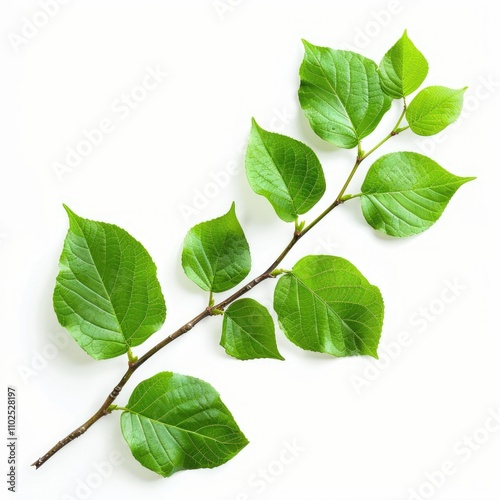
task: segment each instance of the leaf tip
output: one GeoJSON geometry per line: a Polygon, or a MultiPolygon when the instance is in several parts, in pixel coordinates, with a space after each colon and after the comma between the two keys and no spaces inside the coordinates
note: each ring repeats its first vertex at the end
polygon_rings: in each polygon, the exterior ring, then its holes
{"type": "Polygon", "coordinates": [[[312,44],[305,39],[303,37],[301,40],[303,45],[305,49],[309,49],[312,48],[313,44],[312,44]]]}
{"type": "Polygon", "coordinates": [[[69,206],[63,203],[62,205],[64,209],[68,215],[68,216],[75,215],[75,213],[68,207],[69,206]]]}
{"type": "Polygon", "coordinates": [[[80,220],[81,218],[65,204],[63,204],[63,208],[64,208],[66,212],[71,226],[71,222],[80,220]]]}
{"type": "Polygon", "coordinates": [[[254,117],[252,117],[252,122],[251,120],[252,126],[252,128],[257,130],[258,131],[264,130],[259,126],[259,125],[254,117]]]}
{"type": "Polygon", "coordinates": [[[471,176],[469,177],[463,177],[462,179],[464,184],[475,180],[478,178],[475,176],[471,176]]]}

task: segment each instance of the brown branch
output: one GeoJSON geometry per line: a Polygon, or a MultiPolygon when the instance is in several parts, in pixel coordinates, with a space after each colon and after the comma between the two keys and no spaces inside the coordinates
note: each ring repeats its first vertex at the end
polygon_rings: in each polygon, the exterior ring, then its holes
{"type": "Polygon", "coordinates": [[[319,216],[301,230],[296,230],[291,240],[274,262],[261,274],[236,291],[232,295],[215,305],[211,305],[184,325],[168,336],[135,361],[129,361],[129,368],[99,409],[92,417],[60,441],[43,456],[31,464],[38,469],[58,451],[85,432],[100,419],[113,411],[110,407],[134,372],[138,368],[161,349],[190,330],[198,323],[210,316],[214,315],[223,310],[234,301],[245,294],[264,280],[273,277],[272,273],[284,259],[299,240],[312,229],[332,211],[344,202],[342,198],[353,177],[362,161],[389,139],[401,131],[397,129],[406,111],[405,104],[402,114],[392,132],[367,153],[362,154],[360,144],[358,144],[358,154],[354,165],[345,183],[333,203],[328,206],[319,216]]]}
{"type": "Polygon", "coordinates": [[[44,455],[34,462],[32,465],[37,469],[42,465],[61,449],[75,439],[79,437],[83,434],[102,417],[110,413],[109,408],[133,373],[135,369],[134,365],[130,365],[127,371],[109,395],[96,413],[83,424],[81,425],[54,446],[44,455]]]}

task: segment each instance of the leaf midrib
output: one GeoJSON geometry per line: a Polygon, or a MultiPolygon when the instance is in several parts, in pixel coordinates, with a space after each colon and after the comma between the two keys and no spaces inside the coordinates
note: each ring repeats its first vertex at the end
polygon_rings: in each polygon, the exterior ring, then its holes
{"type": "MultiPolygon", "coordinates": [[[[346,322],[339,314],[336,310],[331,307],[331,305],[312,289],[303,281],[294,274],[291,275],[305,288],[311,293],[332,312],[349,331],[367,348],[371,354],[372,350],[366,343],[346,322]]],[[[362,304],[356,303],[351,303],[353,304],[364,307],[376,318],[375,314],[372,313],[367,307],[362,304]]],[[[361,323],[371,331],[372,331],[372,328],[365,324],[361,323]]],[[[352,286],[355,288],[364,288],[357,286],[352,286]]],[[[344,301],[343,304],[348,302],[344,301]]]]}
{"type": "MultiPolygon", "coordinates": [[[[94,267],[99,277],[104,290],[106,293],[106,297],[110,304],[120,332],[114,332],[122,335],[124,342],[129,349],[130,345],[128,341],[123,332],[121,323],[117,315],[116,310],[112,301],[111,297],[97,266],[83,229],[79,222],[78,218],[73,216],[73,218],[81,232],[86,245],[94,267]]],[[[120,266],[121,264],[121,258],[120,260],[120,266]]]]}
{"type": "MultiPolygon", "coordinates": [[[[261,342],[258,339],[239,324],[230,316],[228,316],[229,321],[230,321],[246,335],[250,341],[246,340],[249,342],[253,340],[254,342],[263,348],[263,350],[274,357],[276,353],[272,351],[265,345],[261,342]]],[[[259,332],[256,334],[265,337],[267,336],[267,332],[263,333],[259,332]]],[[[236,338],[237,335],[235,335],[233,330],[233,334],[236,338]]]]}
{"type": "Polygon", "coordinates": [[[448,96],[448,97],[441,101],[437,103],[427,111],[422,111],[422,113],[418,115],[413,115],[416,117],[415,118],[412,123],[413,125],[418,124],[416,125],[421,125],[421,121],[425,118],[432,114],[435,114],[436,110],[440,107],[442,107],[451,100],[455,98],[457,94],[453,93],[448,96]]]}
{"type": "Polygon", "coordinates": [[[463,183],[473,179],[471,178],[462,178],[448,183],[440,184],[435,184],[431,186],[425,186],[417,188],[411,189],[405,189],[393,191],[389,190],[385,191],[367,192],[361,192],[362,196],[373,196],[385,194],[389,194],[392,195],[400,193],[416,192],[423,191],[427,190],[436,191],[436,188],[448,187],[454,184],[459,184],[459,188],[463,183]],[[464,182],[460,181],[464,180],[464,182]]]}
{"type": "MultiPolygon", "coordinates": [[[[360,139],[359,140],[358,132],[346,107],[336,90],[333,86],[323,68],[319,60],[314,52],[310,51],[312,55],[316,61],[318,66],[320,69],[323,76],[331,89],[333,94],[336,96],[342,107],[345,113],[346,118],[347,118],[356,137],[357,142],[359,143],[360,139]]],[[[308,81],[308,83],[316,87],[321,88],[317,84],[308,81]]],[[[350,70],[350,61],[347,61],[350,70]]]]}
{"type": "Polygon", "coordinates": [[[278,175],[286,189],[288,195],[289,201],[293,210],[293,216],[298,217],[297,211],[297,207],[295,206],[294,199],[291,194],[290,189],[285,179],[283,174],[278,167],[276,162],[261,134],[259,129],[257,129],[257,133],[259,137],[261,143],[272,162],[278,175]]]}
{"type": "MultiPolygon", "coordinates": [[[[125,407],[122,411],[127,412],[137,416],[139,420],[142,418],[146,419],[151,422],[186,433],[201,437],[202,438],[211,440],[217,443],[226,444],[224,445],[236,444],[229,442],[225,442],[190,430],[175,426],[176,425],[165,423],[153,418],[147,416],[133,410],[129,408],[125,407]]],[[[226,427],[230,429],[229,425],[224,427],[226,427]]],[[[143,427],[142,424],[141,422],[141,427],[143,427]]]]}

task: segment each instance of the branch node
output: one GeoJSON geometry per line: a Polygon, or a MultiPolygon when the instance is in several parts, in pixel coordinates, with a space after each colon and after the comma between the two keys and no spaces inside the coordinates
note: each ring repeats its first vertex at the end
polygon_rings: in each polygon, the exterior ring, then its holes
{"type": "Polygon", "coordinates": [[[129,348],[127,352],[128,358],[128,363],[129,367],[133,367],[135,363],[138,359],[138,357],[133,355],[133,353],[131,349],[129,348]]]}
{"type": "Polygon", "coordinates": [[[119,406],[112,404],[114,405],[111,405],[107,408],[103,410],[103,414],[106,415],[111,413],[117,409],[118,407],[119,406]]]}
{"type": "Polygon", "coordinates": [[[274,270],[268,274],[268,277],[272,278],[276,278],[280,275],[288,272],[291,272],[284,269],[280,268],[274,270]]]}
{"type": "Polygon", "coordinates": [[[224,308],[222,307],[218,308],[213,306],[214,307],[207,307],[206,309],[208,313],[210,316],[219,315],[223,315],[224,313],[224,308]]]}

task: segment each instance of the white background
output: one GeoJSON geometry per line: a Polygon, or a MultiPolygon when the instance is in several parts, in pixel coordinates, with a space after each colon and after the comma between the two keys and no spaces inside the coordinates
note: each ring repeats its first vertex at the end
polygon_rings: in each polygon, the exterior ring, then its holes
{"type": "MultiPolygon", "coordinates": [[[[38,1],[2,0],[0,16],[2,74],[0,85],[1,133],[0,227],[2,352],[7,371],[4,386],[14,385],[18,392],[18,499],[197,498],[224,500],[264,499],[408,499],[413,488],[425,498],[453,500],[491,500],[500,498],[500,433],[481,431],[491,411],[499,412],[498,326],[492,322],[498,303],[496,185],[498,181],[499,41],[494,2],[383,0],[358,2],[241,0],[168,1],[95,0],[67,1],[49,21],[20,43],[23,26],[41,12],[38,1]],[[164,480],[135,462],[120,434],[118,413],[106,418],[36,471],[28,465],[91,414],[124,372],[124,358],[94,362],[59,327],[50,301],[67,222],[62,202],[84,217],[116,223],[140,240],[155,258],[169,311],[165,328],[136,350],[138,355],[203,309],[207,298],[181,273],[180,250],[185,233],[194,223],[226,213],[233,199],[251,245],[255,276],[269,264],[289,239],[291,227],[277,219],[266,200],[251,193],[241,164],[252,115],[264,127],[299,138],[314,147],[323,162],[329,187],[328,196],[307,216],[308,220],[329,204],[353,163],[354,151],[337,150],[315,137],[297,106],[298,70],[302,57],[301,37],[315,44],[355,49],[378,61],[405,29],[431,63],[426,85],[469,86],[463,119],[438,137],[425,141],[407,132],[386,144],[376,155],[395,150],[412,150],[428,154],[455,174],[479,177],[460,189],[437,224],[421,236],[397,241],[374,233],[361,216],[357,199],[338,209],[295,248],[283,265],[290,268],[299,257],[311,253],[332,253],[349,259],[384,293],[386,316],[378,363],[367,358],[337,359],[300,351],[278,332],[278,345],[287,362],[264,360],[241,362],[226,356],[219,344],[220,317],[207,321],[160,353],[137,372],[118,400],[123,405],[137,382],[165,369],[200,377],[215,386],[251,442],[236,458],[218,469],[182,472],[164,480]],[[105,118],[114,127],[78,166],[58,179],[53,167],[105,118]],[[169,74],[152,91],[134,93],[144,100],[128,111],[118,102],[140,84],[150,67],[169,74]],[[112,452],[122,457],[107,478],[96,474],[94,464],[108,461],[112,452]],[[439,488],[425,483],[445,462],[455,465],[439,488]],[[298,448],[297,455],[281,464],[285,443],[298,448]],[[409,343],[397,349],[397,341],[405,331],[409,343]],[[219,188],[212,181],[214,174],[228,185],[219,188]],[[462,443],[467,434],[482,442],[462,443]],[[382,354],[392,347],[394,360],[382,354]],[[54,335],[64,342],[56,348],[54,335]]],[[[363,142],[367,150],[392,128],[401,103],[395,103],[377,131],[363,142]]],[[[270,306],[274,283],[266,282],[251,294],[270,306]]],[[[356,192],[369,165],[367,160],[349,192],[356,192]]]]}

